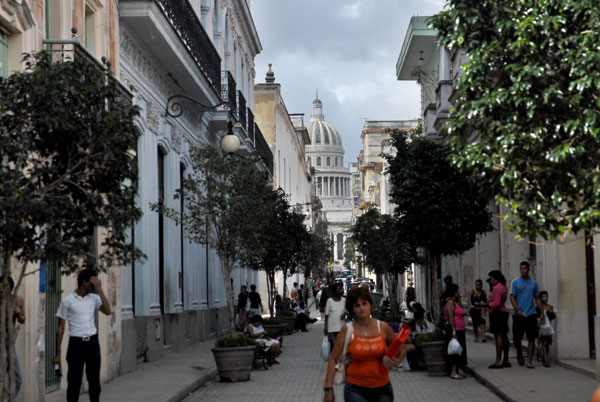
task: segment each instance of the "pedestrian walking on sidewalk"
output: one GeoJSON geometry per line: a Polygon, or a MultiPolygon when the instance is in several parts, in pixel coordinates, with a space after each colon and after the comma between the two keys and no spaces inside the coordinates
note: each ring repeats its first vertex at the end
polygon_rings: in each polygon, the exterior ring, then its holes
{"type": "Polygon", "coordinates": [[[532,359],[535,348],[535,341],[538,336],[537,322],[538,314],[536,310],[536,304],[541,313],[542,308],[539,296],[539,289],[537,281],[529,277],[530,273],[530,264],[526,261],[520,262],[520,277],[513,281],[510,298],[515,312],[513,316],[513,342],[517,352],[517,359],[520,366],[525,364],[523,356],[521,343],[524,333],[528,339],[527,358],[527,368],[533,369],[532,359]]]}
{"type": "Polygon", "coordinates": [[[483,283],[481,279],[477,279],[475,282],[475,288],[470,291],[469,298],[470,315],[472,320],[473,329],[475,337],[475,342],[478,342],[480,336],[483,343],[486,342],[486,338],[485,334],[486,330],[486,324],[485,315],[486,311],[484,306],[486,306],[488,302],[487,294],[483,288],[483,283]]]}
{"type": "Polygon", "coordinates": [[[462,308],[460,304],[460,294],[458,285],[451,283],[446,286],[443,298],[446,301],[444,307],[444,316],[448,321],[452,330],[447,339],[447,344],[453,339],[457,339],[462,349],[461,355],[449,355],[448,357],[452,366],[450,376],[453,379],[464,379],[465,377],[458,372],[459,368],[467,365],[467,352],[465,328],[465,319],[466,313],[462,308]]]}
{"type": "Polygon", "coordinates": [[[368,287],[359,287],[349,291],[346,298],[346,310],[352,310],[356,317],[354,321],[343,326],[339,333],[328,363],[324,384],[324,402],[330,402],[335,400],[333,389],[334,378],[336,370],[335,366],[339,359],[344,362],[349,361],[345,368],[346,376],[344,391],[344,401],[349,402],[371,401],[376,402],[391,402],[394,398],[393,390],[389,378],[389,370],[397,365],[405,357],[406,349],[402,349],[396,357],[388,358],[385,354],[388,345],[392,343],[395,334],[388,324],[371,317],[372,299],[368,287]],[[346,356],[343,355],[346,350],[346,356]]]}
{"type": "Polygon", "coordinates": [[[509,313],[505,305],[507,296],[506,280],[500,270],[495,270],[488,273],[488,281],[492,287],[489,298],[489,306],[490,331],[494,334],[496,345],[496,362],[488,367],[491,369],[498,369],[506,367],[511,367],[509,360],[508,322],[509,313]],[[504,359],[502,359],[502,353],[504,353],[504,359]]]}
{"type": "Polygon", "coordinates": [[[248,299],[248,295],[246,286],[242,284],[241,290],[238,296],[237,315],[238,313],[238,326],[241,332],[245,332],[247,323],[247,312],[246,308],[248,299]]]}
{"type": "Polygon", "coordinates": [[[89,386],[88,394],[91,402],[99,402],[100,388],[100,370],[101,358],[97,332],[94,317],[97,309],[106,315],[112,314],[110,304],[103,291],[101,282],[98,278],[97,272],[90,269],[86,269],[79,272],[77,278],[78,288],[62,300],[56,315],[59,319],[56,337],[56,355],[53,360],[55,364],[60,363],[62,338],[65,330],[65,322],[69,322],[69,340],[66,359],[68,364],[67,385],[67,402],[77,402],[79,399],[84,365],[89,386]]]}
{"type": "Polygon", "coordinates": [[[325,311],[325,318],[324,333],[328,338],[330,345],[330,351],[333,350],[337,336],[343,325],[346,314],[345,299],[342,295],[343,293],[343,284],[337,281],[333,286],[333,297],[327,300],[325,311]]]}
{"type": "MultiPolygon", "coordinates": [[[[552,305],[548,304],[548,300],[549,296],[547,291],[541,291],[540,296],[542,307],[542,326],[548,317],[548,324],[557,317],[555,313],[552,305]]],[[[552,343],[552,334],[547,334],[542,331],[544,327],[540,327],[540,340],[542,343],[543,365],[546,367],[550,367],[550,352],[549,348],[552,343]]]]}
{"type": "Polygon", "coordinates": [[[248,302],[247,309],[248,317],[251,317],[255,315],[261,315],[264,310],[262,302],[260,295],[256,290],[256,285],[252,284],[250,287],[251,291],[248,295],[248,302]]]}

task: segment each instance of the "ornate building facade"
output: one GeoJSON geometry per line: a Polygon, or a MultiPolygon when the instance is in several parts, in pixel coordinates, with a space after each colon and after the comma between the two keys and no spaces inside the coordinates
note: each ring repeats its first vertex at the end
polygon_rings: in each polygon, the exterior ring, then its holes
{"type": "Polygon", "coordinates": [[[314,180],[316,188],[316,195],[321,199],[323,210],[326,216],[328,224],[328,231],[333,243],[333,253],[334,261],[341,266],[344,261],[344,243],[346,235],[345,230],[349,228],[352,222],[352,178],[349,168],[344,166],[344,150],[341,137],[333,125],[325,120],[323,113],[323,104],[317,96],[312,105],[312,115],[307,127],[311,142],[306,147],[307,164],[315,169],[314,180]]]}

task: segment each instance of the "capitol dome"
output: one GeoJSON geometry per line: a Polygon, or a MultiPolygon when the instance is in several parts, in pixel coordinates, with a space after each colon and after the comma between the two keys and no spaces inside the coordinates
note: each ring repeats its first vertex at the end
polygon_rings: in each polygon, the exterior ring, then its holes
{"type": "Polygon", "coordinates": [[[323,106],[317,95],[317,98],[313,101],[312,106],[313,113],[307,127],[308,132],[310,136],[312,147],[317,146],[321,149],[327,147],[332,151],[343,152],[342,140],[338,132],[333,125],[326,121],[325,120],[322,111],[323,106]]]}

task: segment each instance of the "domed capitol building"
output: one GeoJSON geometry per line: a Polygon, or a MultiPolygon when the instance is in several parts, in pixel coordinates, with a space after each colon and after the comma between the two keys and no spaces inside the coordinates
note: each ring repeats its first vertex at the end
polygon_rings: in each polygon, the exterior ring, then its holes
{"type": "Polygon", "coordinates": [[[352,186],[350,169],[344,166],[344,150],[341,137],[333,125],[324,119],[323,110],[323,103],[316,97],[312,104],[312,115],[307,127],[311,142],[305,149],[308,165],[314,167],[315,173],[313,180],[315,181],[317,194],[321,200],[328,224],[328,231],[334,243],[334,260],[343,265],[345,230],[349,228],[351,224],[353,206],[352,205],[352,186]]]}

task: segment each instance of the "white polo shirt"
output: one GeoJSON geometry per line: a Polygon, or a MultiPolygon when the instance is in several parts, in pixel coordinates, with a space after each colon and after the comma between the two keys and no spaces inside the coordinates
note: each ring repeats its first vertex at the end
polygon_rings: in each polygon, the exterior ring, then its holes
{"type": "Polygon", "coordinates": [[[56,316],[69,322],[69,336],[82,337],[91,336],[97,334],[97,330],[95,324],[94,316],[96,309],[103,305],[100,297],[96,294],[90,293],[82,297],[73,292],[62,300],[58,310],[56,316]]]}

